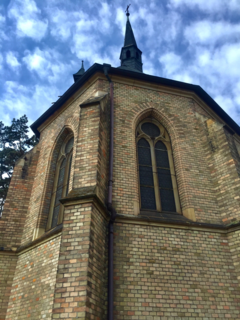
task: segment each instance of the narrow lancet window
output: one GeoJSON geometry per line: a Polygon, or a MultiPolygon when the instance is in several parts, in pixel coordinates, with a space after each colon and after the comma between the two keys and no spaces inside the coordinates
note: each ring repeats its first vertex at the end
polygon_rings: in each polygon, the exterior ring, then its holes
{"type": "Polygon", "coordinates": [[[151,152],[149,143],[144,139],[140,139],[138,142],[138,148],[139,170],[140,184],[141,202],[142,208],[156,210],[155,199],[154,185],[153,178],[153,174],[151,156],[151,152]]]}
{"type": "Polygon", "coordinates": [[[72,153],[74,141],[73,137],[66,139],[61,148],[59,154],[55,174],[53,190],[51,198],[51,203],[47,229],[53,228],[62,222],[63,218],[63,207],[59,200],[67,195],[69,190],[69,184],[71,168],[72,160],[72,153]]]}
{"type": "Polygon", "coordinates": [[[172,180],[169,162],[168,155],[168,151],[165,144],[161,141],[158,141],[155,145],[155,149],[156,163],[158,179],[160,195],[162,211],[176,212],[173,189],[172,180]]]}

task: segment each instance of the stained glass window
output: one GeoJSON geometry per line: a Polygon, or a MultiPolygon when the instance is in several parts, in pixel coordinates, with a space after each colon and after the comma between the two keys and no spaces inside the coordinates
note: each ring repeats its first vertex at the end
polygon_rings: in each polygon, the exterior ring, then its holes
{"type": "Polygon", "coordinates": [[[151,137],[158,137],[160,134],[160,130],[155,124],[148,122],[146,122],[142,124],[141,128],[144,133],[151,137]]]}
{"type": "Polygon", "coordinates": [[[65,152],[64,156],[60,151],[59,157],[58,170],[57,168],[55,179],[55,188],[52,195],[52,199],[54,202],[52,209],[52,217],[51,228],[55,227],[59,222],[59,214],[60,216],[60,221],[61,219],[61,215],[63,211],[63,208],[59,200],[64,197],[68,194],[69,186],[69,181],[71,169],[72,157],[72,151],[74,140],[74,138],[70,138],[65,144],[66,145],[62,147],[65,152]]]}
{"type": "Polygon", "coordinates": [[[155,151],[156,161],[158,180],[160,196],[162,211],[172,212],[176,211],[172,181],[171,173],[170,168],[169,162],[168,153],[166,146],[162,141],[158,141],[155,146],[155,151]]]}
{"type": "Polygon", "coordinates": [[[72,162],[72,155],[71,155],[69,163],[69,170],[67,182],[67,189],[66,194],[68,194],[70,179],[71,168],[72,162]]]}
{"type": "Polygon", "coordinates": [[[73,146],[74,140],[73,136],[67,143],[65,149],[65,153],[68,154],[71,150],[73,146]]]}
{"type": "Polygon", "coordinates": [[[151,152],[149,143],[144,139],[140,139],[138,143],[138,152],[139,168],[140,186],[141,200],[141,204],[142,208],[155,210],[156,209],[155,198],[154,188],[153,175],[151,157],[151,152]]]}
{"type": "MultiPolygon", "coordinates": [[[[146,136],[146,138],[142,137],[137,143],[138,155],[138,166],[140,186],[141,208],[144,209],[156,210],[168,212],[176,212],[175,196],[173,186],[173,179],[175,179],[174,173],[171,170],[167,145],[162,141],[160,136],[161,132],[160,128],[155,124],[151,122],[145,122],[138,126],[146,136]]],[[[162,139],[166,142],[166,134],[162,139]]]]}

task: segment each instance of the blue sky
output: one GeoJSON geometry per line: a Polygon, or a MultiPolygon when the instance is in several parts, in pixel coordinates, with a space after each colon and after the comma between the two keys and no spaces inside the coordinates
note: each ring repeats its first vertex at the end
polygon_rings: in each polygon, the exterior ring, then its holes
{"type": "MultiPolygon", "coordinates": [[[[126,20],[125,11],[128,2],[120,0],[109,1],[89,0],[0,0],[0,120],[9,125],[13,117],[17,118],[25,114],[29,117],[29,125],[34,121],[57,100],[59,96],[63,94],[73,82],[72,74],[78,71],[81,66],[81,60],[85,60],[85,69],[89,68],[93,63],[109,63],[115,67],[120,66],[119,55],[123,44],[126,20]]],[[[143,69],[145,73],[199,85],[240,125],[240,0],[148,0],[131,0],[130,13],[130,19],[138,46],[143,53],[143,69]]]]}

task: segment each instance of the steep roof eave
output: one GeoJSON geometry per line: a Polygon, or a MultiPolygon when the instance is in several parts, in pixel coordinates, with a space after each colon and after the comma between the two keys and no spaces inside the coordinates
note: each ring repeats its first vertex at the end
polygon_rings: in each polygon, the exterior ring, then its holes
{"type": "MultiPolygon", "coordinates": [[[[182,82],[159,77],[137,72],[124,69],[111,67],[109,71],[110,76],[112,74],[126,76],[132,78],[137,78],[137,79],[176,88],[194,92],[201,99],[221,118],[222,118],[227,125],[240,136],[240,128],[236,122],[204,91],[199,85],[195,85],[182,82]]],[[[31,128],[36,135],[39,136],[38,128],[43,122],[63,105],[85,82],[98,71],[104,73],[103,69],[103,65],[96,63],[90,67],[79,80],[70,87],[55,103],[34,122],[31,126],[31,128]]]]}
{"type": "Polygon", "coordinates": [[[85,72],[79,80],[72,84],[62,96],[48,109],[30,126],[33,132],[39,137],[39,133],[38,129],[41,124],[64,104],[86,81],[96,72],[98,71],[102,71],[102,65],[95,63],[85,72]]]}

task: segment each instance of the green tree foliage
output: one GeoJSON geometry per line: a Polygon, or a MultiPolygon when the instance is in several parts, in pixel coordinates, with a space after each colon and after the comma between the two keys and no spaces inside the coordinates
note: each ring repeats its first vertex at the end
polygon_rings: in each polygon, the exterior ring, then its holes
{"type": "Polygon", "coordinates": [[[29,130],[27,124],[28,120],[26,114],[18,119],[13,118],[11,126],[5,126],[0,120],[0,217],[2,212],[8,189],[11,179],[15,163],[18,159],[22,157],[29,148],[32,147],[38,143],[38,140],[34,134],[30,139],[27,134],[29,130]]]}

